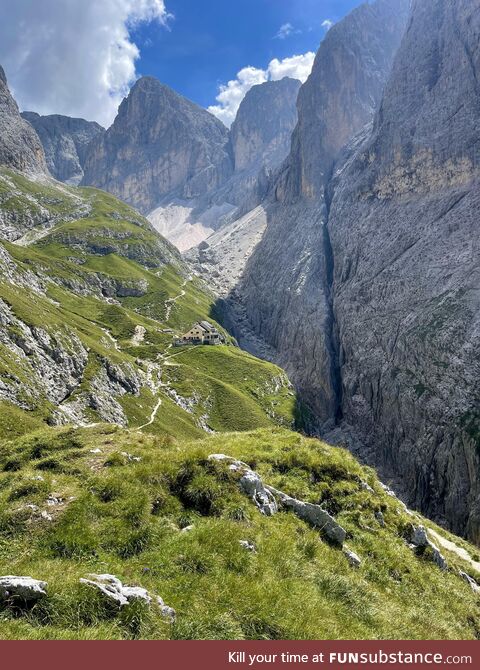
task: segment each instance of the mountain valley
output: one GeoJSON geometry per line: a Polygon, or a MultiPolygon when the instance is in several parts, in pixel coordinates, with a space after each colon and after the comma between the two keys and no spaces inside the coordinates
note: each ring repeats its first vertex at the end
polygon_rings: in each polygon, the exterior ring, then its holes
{"type": "Polygon", "coordinates": [[[305,84],[288,77],[250,87],[231,127],[150,76],[137,79],[109,129],[81,119],[19,111],[0,67],[0,576],[0,637],[13,639],[480,639],[480,360],[478,211],[480,12],[476,0],[379,0],[361,5],[327,31],[305,84]],[[216,346],[186,337],[203,323],[219,335],[216,346]]]}

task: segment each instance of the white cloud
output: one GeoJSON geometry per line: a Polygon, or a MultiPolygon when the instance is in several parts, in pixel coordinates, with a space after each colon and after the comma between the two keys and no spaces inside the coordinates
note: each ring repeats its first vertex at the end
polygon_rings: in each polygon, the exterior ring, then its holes
{"type": "Polygon", "coordinates": [[[169,16],[163,0],[62,0],[43,0],[39,3],[28,0],[0,0],[0,62],[4,67],[12,90],[21,108],[36,111],[42,114],[58,113],[95,120],[107,126],[112,122],[119,104],[136,77],[135,62],[139,56],[139,49],[130,39],[129,28],[143,22],[156,21],[166,26],[169,16]]]}
{"type": "Polygon", "coordinates": [[[296,55],[280,60],[276,58],[271,61],[265,70],[249,66],[244,68],[238,72],[236,78],[221,86],[215,101],[219,104],[208,107],[209,111],[220,119],[225,125],[230,126],[235,118],[238,108],[245,95],[251,87],[269,80],[278,80],[288,76],[304,82],[310,74],[315,55],[312,51],[301,55],[296,55]]]}
{"type": "Polygon", "coordinates": [[[275,38],[282,39],[282,40],[287,38],[294,30],[294,26],[290,23],[286,23],[282,25],[281,26],[275,36],[275,38]]]}
{"type": "Polygon", "coordinates": [[[321,26],[327,30],[328,31],[334,24],[334,22],[333,21],[329,19],[325,19],[322,23],[321,26]]]}

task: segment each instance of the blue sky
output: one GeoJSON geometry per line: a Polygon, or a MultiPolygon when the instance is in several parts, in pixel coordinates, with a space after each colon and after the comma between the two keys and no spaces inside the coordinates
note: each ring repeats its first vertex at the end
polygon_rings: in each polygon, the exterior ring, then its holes
{"type": "Polygon", "coordinates": [[[152,75],[202,106],[207,107],[227,124],[231,122],[240,101],[248,88],[267,79],[278,79],[288,74],[304,80],[309,74],[315,51],[327,31],[321,24],[327,20],[336,22],[358,4],[361,0],[60,0],[14,0],[0,0],[0,63],[4,68],[11,88],[21,108],[44,114],[61,114],[95,120],[107,127],[113,122],[119,104],[137,78],[142,75],[152,75]],[[222,94],[220,87],[230,81],[231,85],[222,94]]]}
{"type": "Polygon", "coordinates": [[[140,50],[140,58],[137,64],[137,72],[154,76],[204,107],[214,104],[219,85],[235,77],[238,71],[248,65],[264,69],[273,58],[281,59],[310,51],[316,51],[326,31],[321,24],[327,19],[335,22],[359,4],[358,0],[212,0],[166,0],[166,9],[175,16],[169,23],[169,29],[154,23],[148,24],[144,23],[130,34],[140,50]],[[275,37],[281,26],[287,24],[292,27],[290,33],[283,39],[275,37]]]}

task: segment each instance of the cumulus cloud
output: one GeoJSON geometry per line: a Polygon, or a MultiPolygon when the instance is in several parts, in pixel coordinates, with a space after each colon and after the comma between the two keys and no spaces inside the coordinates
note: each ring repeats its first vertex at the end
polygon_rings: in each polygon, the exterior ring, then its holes
{"type": "Polygon", "coordinates": [[[220,86],[219,94],[215,97],[218,104],[207,107],[209,111],[220,119],[225,125],[230,126],[235,118],[238,108],[245,95],[252,86],[271,80],[279,80],[286,76],[297,79],[303,82],[307,79],[311,71],[315,55],[312,51],[300,55],[296,55],[280,60],[276,58],[270,61],[265,70],[249,66],[244,68],[237,73],[236,78],[220,86]]]}
{"type": "Polygon", "coordinates": [[[322,23],[321,26],[327,30],[328,31],[334,24],[334,22],[333,21],[329,19],[325,19],[322,23]]]}
{"type": "Polygon", "coordinates": [[[0,26],[0,61],[4,67],[12,90],[21,108],[36,111],[42,114],[57,113],[96,120],[106,127],[112,122],[119,104],[136,77],[135,64],[140,51],[130,38],[129,29],[142,22],[156,21],[166,26],[170,17],[162,0],[89,0],[43,0],[39,3],[28,0],[0,0],[2,19],[0,26]]]}

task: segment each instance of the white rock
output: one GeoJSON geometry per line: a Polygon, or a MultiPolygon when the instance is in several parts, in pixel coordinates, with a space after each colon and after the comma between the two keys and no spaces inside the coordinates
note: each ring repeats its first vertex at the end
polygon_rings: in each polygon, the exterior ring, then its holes
{"type": "Polygon", "coordinates": [[[411,542],[414,546],[419,547],[426,547],[429,545],[429,541],[426,530],[424,526],[419,526],[414,528],[411,537],[411,542]]]}
{"type": "Polygon", "coordinates": [[[247,540],[239,540],[239,544],[245,549],[248,551],[255,553],[256,552],[256,548],[255,544],[252,543],[247,540]]]}
{"type": "Polygon", "coordinates": [[[480,586],[476,581],[476,580],[466,573],[462,571],[459,571],[459,575],[469,584],[473,592],[478,593],[480,593],[480,586]]]}
{"type": "Polygon", "coordinates": [[[360,567],[361,563],[361,560],[359,556],[354,552],[348,549],[344,548],[344,553],[348,560],[350,564],[354,567],[360,567]]]}
{"type": "Polygon", "coordinates": [[[126,596],[122,593],[122,582],[113,575],[105,574],[90,574],[88,579],[80,578],[80,582],[97,589],[110,601],[122,606],[127,605],[129,601],[126,596]]]}
{"type": "Polygon", "coordinates": [[[125,586],[116,576],[109,574],[89,574],[88,579],[80,578],[80,582],[98,590],[112,603],[119,607],[125,606],[134,602],[142,602],[149,606],[154,601],[157,603],[163,616],[173,622],[176,615],[174,609],[166,605],[160,596],[150,594],[144,587],[125,586]]]}
{"type": "Polygon", "coordinates": [[[132,455],[132,454],[123,451],[121,454],[122,455],[129,461],[132,462],[139,462],[142,460],[141,457],[132,455]]]}
{"type": "Polygon", "coordinates": [[[318,505],[298,500],[278,490],[268,486],[268,490],[273,494],[278,497],[282,506],[293,511],[298,517],[310,524],[318,528],[330,539],[339,545],[343,545],[347,533],[328,512],[318,505]]]}
{"type": "Polygon", "coordinates": [[[419,527],[414,527],[411,536],[411,542],[414,548],[429,548],[432,552],[432,560],[441,570],[448,570],[448,563],[436,545],[429,540],[425,526],[417,526],[419,527]]]}
{"type": "Polygon", "coordinates": [[[11,598],[17,598],[27,602],[35,601],[47,595],[46,592],[47,583],[43,581],[37,580],[27,576],[0,576],[0,600],[7,600],[11,598]]]}
{"type": "Polygon", "coordinates": [[[278,507],[275,498],[271,492],[265,487],[261,478],[257,473],[249,469],[244,473],[239,482],[239,484],[242,490],[256,505],[261,512],[267,516],[272,516],[278,511],[278,507]]]}
{"type": "Polygon", "coordinates": [[[271,516],[278,511],[277,497],[283,507],[290,509],[300,518],[317,527],[336,543],[342,545],[346,535],[345,531],[326,510],[317,505],[297,500],[274,488],[264,484],[260,476],[245,463],[223,454],[211,454],[208,459],[217,461],[230,463],[229,469],[242,474],[239,483],[241,489],[256,505],[261,512],[267,516],[271,516]]]}

